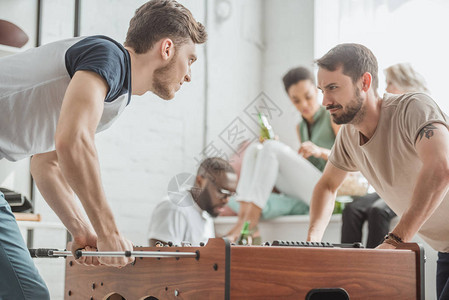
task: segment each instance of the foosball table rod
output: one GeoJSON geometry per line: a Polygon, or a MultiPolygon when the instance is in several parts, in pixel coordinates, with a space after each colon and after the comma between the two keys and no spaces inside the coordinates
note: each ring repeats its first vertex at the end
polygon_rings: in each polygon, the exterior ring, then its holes
{"type": "MultiPolygon", "coordinates": [[[[173,257],[177,258],[184,257],[189,257],[199,259],[199,251],[193,252],[170,252],[148,251],[123,251],[119,252],[109,251],[84,251],[78,250],[74,253],[76,258],[85,257],[132,257],[141,258],[145,257],[156,258],[166,258],[173,257]]],[[[73,256],[71,251],[62,250],[54,249],[41,248],[37,249],[29,249],[31,257],[36,258],[55,258],[62,257],[73,256]]]]}

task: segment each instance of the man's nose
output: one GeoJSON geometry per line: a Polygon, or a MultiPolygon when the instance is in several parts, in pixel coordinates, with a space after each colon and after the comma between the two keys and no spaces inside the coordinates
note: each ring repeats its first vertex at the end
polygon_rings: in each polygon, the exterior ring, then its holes
{"type": "Polygon", "coordinates": [[[324,106],[326,106],[332,103],[332,102],[329,96],[325,93],[323,93],[322,104],[324,106]]]}
{"type": "Polygon", "coordinates": [[[225,196],[221,199],[223,204],[227,204],[229,201],[230,195],[227,195],[225,196]]]}
{"type": "Polygon", "coordinates": [[[185,76],[185,78],[184,78],[186,82],[191,82],[191,70],[189,70],[189,71],[185,76]]]}

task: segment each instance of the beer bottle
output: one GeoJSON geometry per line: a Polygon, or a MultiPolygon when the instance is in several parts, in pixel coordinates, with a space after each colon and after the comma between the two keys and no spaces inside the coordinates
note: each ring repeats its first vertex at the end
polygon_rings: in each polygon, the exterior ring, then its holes
{"type": "Polygon", "coordinates": [[[334,211],[333,209],[333,214],[342,214],[344,204],[338,200],[335,200],[334,211]]]}
{"type": "Polygon", "coordinates": [[[249,242],[250,236],[249,226],[250,222],[248,221],[247,220],[244,224],[239,237],[237,241],[236,240],[237,245],[248,245],[250,241],[249,242]]]}
{"type": "Polygon", "coordinates": [[[260,138],[263,142],[263,140],[274,139],[275,135],[271,125],[268,121],[267,117],[263,114],[262,113],[258,113],[260,128],[260,138]]]}

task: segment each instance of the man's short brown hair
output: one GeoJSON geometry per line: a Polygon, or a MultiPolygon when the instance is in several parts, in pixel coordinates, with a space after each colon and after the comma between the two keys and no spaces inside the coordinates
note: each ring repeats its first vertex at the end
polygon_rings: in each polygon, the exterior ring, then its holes
{"type": "Polygon", "coordinates": [[[366,47],[362,45],[353,43],[346,43],[344,44],[340,44],[334,47],[321,58],[316,60],[317,65],[321,68],[331,71],[335,71],[338,67],[343,67],[342,73],[352,78],[353,83],[356,83],[365,72],[369,72],[372,76],[372,85],[375,95],[377,95],[378,81],[378,65],[377,60],[373,53],[366,47]]]}
{"type": "Polygon", "coordinates": [[[141,6],[136,12],[134,16],[130,21],[128,32],[126,37],[125,46],[132,47],[136,53],[140,54],[148,51],[159,40],[166,37],[172,39],[176,47],[185,43],[190,39],[196,44],[200,44],[205,42],[207,38],[207,33],[204,26],[199,22],[196,21],[190,11],[182,5],[173,0],[152,0],[141,6]]]}

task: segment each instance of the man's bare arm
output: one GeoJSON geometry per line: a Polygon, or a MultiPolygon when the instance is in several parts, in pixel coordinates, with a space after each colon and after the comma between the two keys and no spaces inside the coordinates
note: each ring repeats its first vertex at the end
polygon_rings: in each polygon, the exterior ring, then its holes
{"type": "MultiPolygon", "coordinates": [[[[449,188],[449,131],[444,125],[437,123],[430,124],[423,128],[419,134],[415,143],[418,155],[423,164],[414,187],[414,192],[409,206],[402,216],[399,222],[392,232],[399,237],[405,242],[410,241],[413,237],[441,203],[449,188]]],[[[379,248],[390,247],[384,243],[379,248]]]]}
{"type": "Polygon", "coordinates": [[[307,241],[321,241],[325,230],[328,224],[334,208],[336,194],[337,190],[344,180],[348,173],[338,168],[331,164],[333,163],[328,162],[325,168],[322,176],[314,188],[310,209],[310,221],[307,241]]]}
{"type": "MultiPolygon", "coordinates": [[[[60,168],[65,179],[72,189],[78,196],[98,237],[97,248],[104,251],[117,251],[132,250],[132,243],[121,236],[116,225],[112,212],[106,200],[101,181],[99,162],[95,145],[95,133],[103,112],[104,102],[108,89],[108,85],[102,77],[95,73],[87,71],[77,71],[73,77],[67,89],[63,102],[55,136],[56,151],[60,168]]],[[[132,258],[101,258],[100,262],[106,265],[121,266],[131,262],[132,258]]]]}
{"type": "MultiPolygon", "coordinates": [[[[63,222],[65,226],[72,235],[73,239],[74,248],[78,249],[89,246],[93,249],[96,248],[97,241],[97,237],[92,227],[84,215],[79,205],[75,200],[73,192],[69,185],[66,181],[59,167],[56,151],[45,153],[37,154],[32,157],[30,169],[34,180],[40,192],[48,204],[63,222]]],[[[81,257],[77,262],[98,265],[98,260],[91,257],[81,257]]]]}

